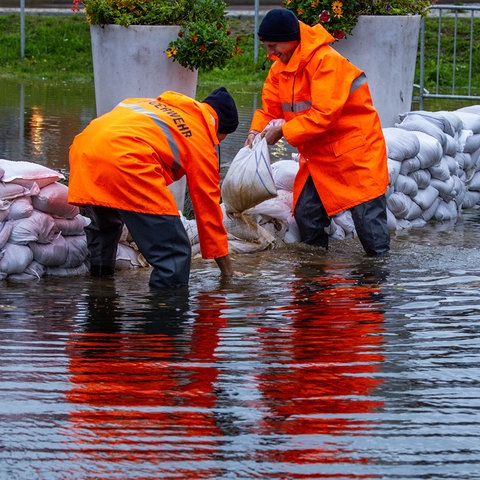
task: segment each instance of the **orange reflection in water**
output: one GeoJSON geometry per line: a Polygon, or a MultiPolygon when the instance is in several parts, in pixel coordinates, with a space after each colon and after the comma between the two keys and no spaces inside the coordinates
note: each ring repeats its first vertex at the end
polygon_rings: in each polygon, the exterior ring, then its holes
{"type": "MultiPolygon", "coordinates": [[[[109,315],[103,319],[103,328],[110,328],[110,333],[90,332],[72,335],[68,350],[71,388],[67,394],[67,399],[72,405],[70,416],[72,427],[71,435],[84,472],[92,471],[100,465],[106,472],[116,468],[115,464],[131,467],[135,464],[138,471],[165,471],[157,478],[168,478],[169,464],[180,462],[184,469],[175,464],[174,473],[184,478],[205,478],[206,472],[214,479],[217,474],[214,467],[200,467],[201,462],[211,460],[216,452],[216,438],[223,433],[217,427],[213,411],[216,401],[214,387],[218,374],[214,356],[218,341],[218,331],[226,323],[221,314],[222,304],[216,305],[209,299],[207,310],[201,311],[193,324],[179,318],[172,323],[165,317],[179,308],[173,306],[166,315],[152,305],[147,309],[150,313],[142,319],[142,332],[115,332],[114,324],[115,306],[100,308],[109,315]]],[[[102,319],[94,314],[95,329],[102,329],[102,319]]],[[[99,310],[96,300],[92,312],[99,310]]]]}
{"type": "MultiPolygon", "coordinates": [[[[285,307],[285,315],[293,319],[288,327],[279,330],[275,328],[265,329],[262,335],[265,340],[261,346],[265,358],[278,358],[279,364],[264,368],[257,376],[257,382],[262,393],[263,407],[268,412],[258,426],[259,434],[278,435],[279,446],[262,453],[262,461],[287,462],[297,465],[323,463],[346,463],[350,464],[369,463],[371,459],[348,449],[345,445],[345,437],[365,434],[373,426],[367,415],[383,405],[382,401],[374,399],[371,395],[383,380],[376,374],[383,359],[382,350],[383,341],[382,330],[383,317],[379,284],[375,281],[359,281],[344,278],[331,271],[321,275],[302,280],[291,286],[293,297],[292,305],[285,307]],[[309,448],[312,436],[319,438],[328,434],[328,443],[315,442],[316,448],[309,448]],[[342,436],[337,446],[334,439],[342,436]]],[[[372,475],[353,474],[345,476],[346,470],[339,474],[331,473],[330,478],[372,478],[372,475]]],[[[318,478],[312,472],[304,475],[291,473],[288,478],[318,478]]]]}
{"type": "MultiPolygon", "coordinates": [[[[220,478],[235,465],[263,478],[326,478],[322,465],[335,463],[335,470],[328,473],[330,478],[373,478],[351,471],[358,465],[372,462],[371,458],[348,447],[349,438],[366,434],[373,426],[368,415],[382,406],[382,402],[372,396],[381,381],[378,371],[382,361],[383,319],[380,287],[376,281],[350,278],[331,272],[316,272],[290,285],[291,304],[279,310],[280,327],[270,320],[261,327],[262,312],[248,317],[236,338],[227,322],[229,311],[228,292],[197,295],[193,311],[187,301],[180,306],[164,300],[158,308],[154,303],[145,305],[140,321],[121,309],[114,298],[90,298],[90,320],[83,333],[72,334],[68,349],[71,388],[66,395],[71,407],[69,436],[75,445],[74,453],[85,475],[99,468],[105,471],[129,469],[142,473],[155,471],[160,478],[220,478]],[[255,393],[242,398],[242,392],[224,392],[231,385],[219,373],[226,373],[230,382],[246,380],[255,393]],[[242,332],[249,332],[258,342],[257,348],[245,357],[238,342],[242,332]],[[234,369],[236,362],[248,362],[247,379],[234,369]],[[229,337],[237,342],[227,356],[229,337]],[[244,450],[249,438],[255,438],[255,444],[244,450]],[[248,439],[232,443],[233,437],[248,439]],[[231,415],[225,414],[231,404],[231,415]],[[302,467],[311,469],[302,474],[302,467]],[[245,414],[243,421],[235,421],[245,414]]],[[[252,311],[260,312],[259,305],[252,305],[252,311]]]]}

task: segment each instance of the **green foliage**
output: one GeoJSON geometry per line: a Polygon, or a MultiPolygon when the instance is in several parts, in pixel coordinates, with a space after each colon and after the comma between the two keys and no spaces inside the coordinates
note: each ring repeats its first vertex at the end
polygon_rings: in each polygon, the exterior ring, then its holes
{"type": "Polygon", "coordinates": [[[225,10],[227,4],[222,0],[73,0],[73,10],[80,11],[83,4],[86,17],[89,23],[97,25],[116,24],[127,27],[131,25],[181,25],[181,31],[177,40],[171,43],[166,53],[172,60],[192,70],[199,69],[210,70],[216,67],[222,67],[235,55],[239,53],[235,39],[231,37],[225,10]]]}
{"type": "Polygon", "coordinates": [[[359,15],[404,15],[417,14],[426,15],[428,8],[431,4],[430,0],[335,0],[284,0],[282,5],[286,8],[293,11],[301,21],[312,26],[319,23],[337,39],[342,39],[349,35],[357,23],[359,15]]]}
{"type": "Polygon", "coordinates": [[[83,2],[87,19],[90,24],[100,25],[107,24],[116,24],[124,26],[135,25],[177,25],[183,22],[188,16],[191,1],[183,0],[96,0],[74,0],[73,3],[76,10],[80,9],[83,2]]]}

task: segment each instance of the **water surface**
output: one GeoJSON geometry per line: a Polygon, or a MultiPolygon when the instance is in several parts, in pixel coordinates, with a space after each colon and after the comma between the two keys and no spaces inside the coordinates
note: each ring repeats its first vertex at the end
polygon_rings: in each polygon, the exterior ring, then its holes
{"type": "MultiPolygon", "coordinates": [[[[214,264],[194,259],[189,292],[161,294],[148,290],[148,268],[118,272],[114,280],[100,280],[87,277],[48,278],[26,283],[2,283],[0,291],[0,479],[231,479],[236,478],[315,479],[480,479],[480,399],[479,376],[480,331],[479,210],[466,211],[455,224],[429,224],[421,229],[397,232],[393,237],[391,255],[377,259],[366,258],[356,239],[333,241],[328,253],[300,245],[233,257],[235,269],[244,275],[222,282],[214,264]]],[[[29,87],[10,84],[0,103],[0,157],[33,161],[60,169],[67,169],[66,153],[72,138],[93,116],[93,93],[66,86],[44,88],[41,84],[29,87]]],[[[242,127],[221,149],[222,159],[226,164],[241,144],[256,97],[246,93],[240,96],[242,127]]],[[[282,144],[271,155],[284,159],[291,151],[282,144]]]]}

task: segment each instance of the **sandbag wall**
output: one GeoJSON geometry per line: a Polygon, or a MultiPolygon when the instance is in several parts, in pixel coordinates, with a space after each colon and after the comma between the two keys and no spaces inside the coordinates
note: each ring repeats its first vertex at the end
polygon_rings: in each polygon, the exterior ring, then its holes
{"type": "Polygon", "coordinates": [[[61,173],[37,164],[21,161],[13,161],[0,159],[0,279],[25,280],[40,278],[45,275],[70,276],[84,273],[87,269],[85,262],[87,255],[87,248],[84,228],[90,221],[81,215],[78,208],[67,203],[68,187],[59,181],[65,179],[61,173]]]}
{"type": "MultiPolygon", "coordinates": [[[[88,272],[88,258],[87,243],[84,228],[90,223],[89,219],[80,214],[79,208],[67,203],[68,187],[61,182],[65,178],[63,174],[43,166],[29,162],[0,159],[0,280],[25,281],[41,278],[46,275],[64,277],[82,275],[88,272]]],[[[129,245],[126,233],[117,255],[117,268],[127,268],[133,266],[145,266],[146,264],[137,251],[129,245]]]]}
{"type": "Polygon", "coordinates": [[[394,229],[409,228],[423,225],[430,220],[442,222],[456,220],[462,209],[472,208],[480,203],[480,106],[471,106],[451,112],[427,112],[423,111],[411,112],[400,116],[400,121],[395,127],[384,129],[388,150],[388,161],[390,181],[387,197],[390,227],[394,229]]]}

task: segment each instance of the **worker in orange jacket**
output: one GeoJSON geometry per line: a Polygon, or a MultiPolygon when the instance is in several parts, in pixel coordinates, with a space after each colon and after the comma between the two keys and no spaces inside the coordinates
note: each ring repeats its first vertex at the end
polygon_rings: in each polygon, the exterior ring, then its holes
{"type": "Polygon", "coordinates": [[[294,186],[293,211],[303,242],[328,248],[328,236],[325,230],[334,214],[350,209],[359,239],[367,254],[380,255],[389,251],[390,238],[387,225],[385,193],[388,185],[388,172],[386,146],[378,114],[373,105],[365,74],[328,45],[335,40],[320,24],[311,27],[298,20],[293,12],[284,8],[268,11],[260,25],[258,35],[266,49],[268,58],[274,60],[264,85],[262,95],[262,107],[254,113],[246,145],[251,145],[255,136],[261,134],[270,146],[284,137],[288,143],[297,148],[300,155],[299,169],[294,186]],[[278,122],[269,122],[276,119],[284,119],[286,123],[278,122]]]}
{"type": "Polygon", "coordinates": [[[231,276],[233,272],[228,250],[227,233],[223,223],[223,214],[220,206],[219,161],[215,147],[229,134],[235,131],[238,125],[238,113],[234,100],[223,86],[212,92],[201,102],[175,92],[165,92],[157,98],[131,98],[123,100],[111,111],[93,120],[74,140],[70,148],[69,202],[84,207],[92,222],[86,229],[90,260],[90,273],[94,276],[111,276],[114,272],[117,247],[125,223],[139,250],[153,268],[148,285],[155,288],[175,288],[188,285],[191,259],[191,245],[183,224],[173,195],[167,186],[185,175],[196,219],[203,258],[215,260],[223,276],[231,276]]]}

